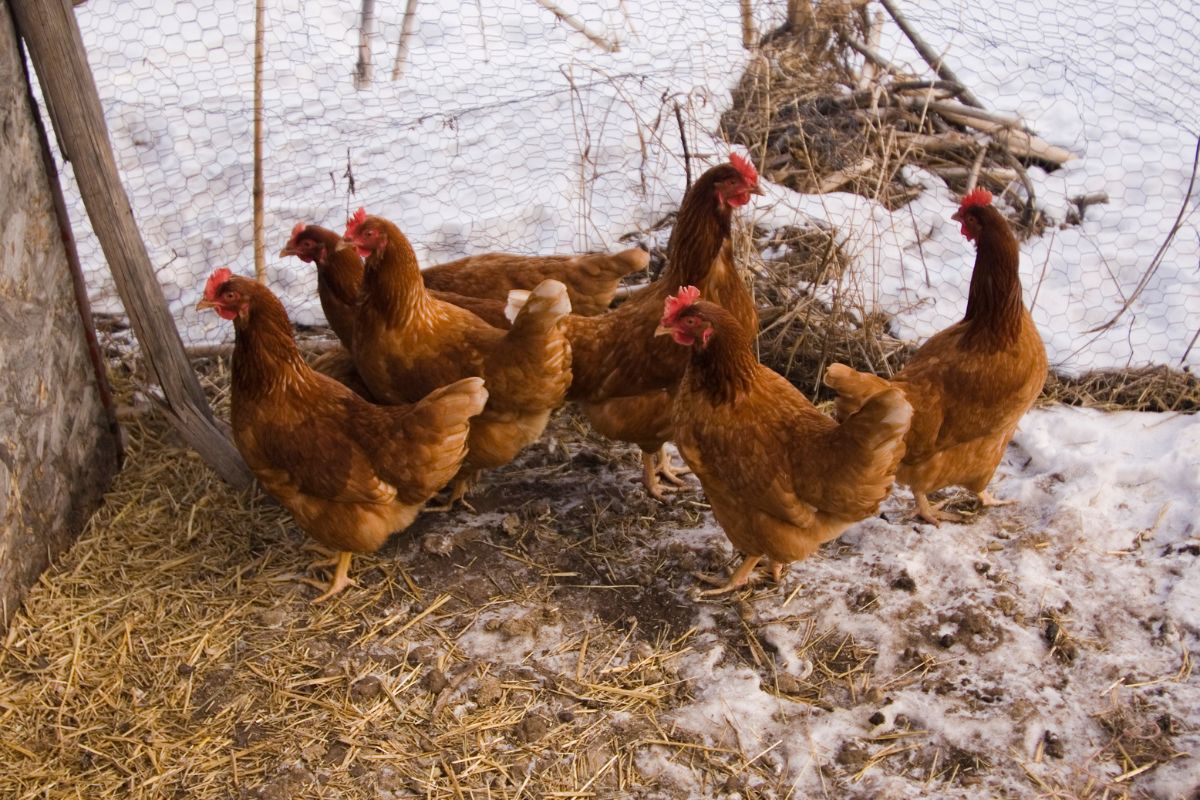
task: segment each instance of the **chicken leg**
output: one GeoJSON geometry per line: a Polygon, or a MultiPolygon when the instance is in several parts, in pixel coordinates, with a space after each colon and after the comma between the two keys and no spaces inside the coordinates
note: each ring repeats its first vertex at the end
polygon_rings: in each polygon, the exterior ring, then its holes
{"type": "MultiPolygon", "coordinates": [[[[715,589],[700,592],[699,596],[703,597],[721,595],[741,588],[749,583],[751,574],[762,557],[758,556],[747,556],[731,576],[727,582],[715,589]]],[[[695,574],[700,579],[710,583],[719,583],[719,580],[702,574],[695,574]]]]}
{"type": "Polygon", "coordinates": [[[436,513],[451,512],[454,508],[456,503],[460,503],[474,514],[479,512],[467,501],[466,496],[474,484],[475,475],[468,477],[456,479],[452,485],[449,498],[445,503],[434,505],[426,505],[423,510],[427,512],[436,513]]]}
{"type": "Polygon", "coordinates": [[[977,494],[981,505],[984,508],[1004,506],[1015,504],[1018,501],[1014,498],[1004,499],[997,498],[985,489],[977,494]]]}
{"type": "MultiPolygon", "coordinates": [[[[340,551],[337,555],[335,573],[325,592],[311,601],[313,603],[320,603],[339,593],[356,582],[348,577],[348,573],[353,554],[348,551],[340,551]]],[[[306,581],[321,588],[319,584],[314,581],[306,581]]]]}
{"type": "Polygon", "coordinates": [[[915,516],[936,527],[940,527],[940,521],[963,522],[965,517],[955,512],[943,511],[942,507],[950,500],[944,500],[936,504],[931,504],[926,493],[920,491],[912,490],[917,507],[915,516]]]}
{"type": "Polygon", "coordinates": [[[642,455],[643,477],[643,482],[648,494],[660,501],[665,502],[664,493],[689,485],[678,476],[692,472],[686,466],[676,469],[672,463],[664,445],[655,453],[643,451],[642,455]],[[666,480],[671,486],[665,486],[659,481],[659,476],[666,480]]]}
{"type": "Polygon", "coordinates": [[[659,450],[657,454],[657,465],[656,469],[659,474],[670,483],[676,486],[681,487],[688,485],[686,481],[682,480],[681,475],[691,474],[692,470],[685,465],[677,468],[674,466],[664,444],[659,450]]]}

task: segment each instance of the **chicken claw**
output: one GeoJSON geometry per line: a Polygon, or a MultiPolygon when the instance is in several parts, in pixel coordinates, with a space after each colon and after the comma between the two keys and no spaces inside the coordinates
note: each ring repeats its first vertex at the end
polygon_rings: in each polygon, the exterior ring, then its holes
{"type": "Polygon", "coordinates": [[[306,552],[311,552],[323,557],[313,561],[306,567],[306,571],[311,571],[325,567],[334,567],[339,564],[341,556],[341,551],[334,550],[323,546],[315,542],[306,542],[300,549],[306,552]]]}
{"type": "Polygon", "coordinates": [[[716,596],[734,591],[743,587],[750,583],[753,571],[761,559],[761,556],[747,556],[726,583],[721,584],[719,579],[698,573],[694,573],[697,578],[708,583],[717,584],[719,588],[699,592],[700,597],[716,596]]]}
{"type": "MultiPolygon", "coordinates": [[[[334,575],[325,592],[312,600],[313,604],[322,602],[338,594],[350,585],[356,585],[355,581],[347,576],[353,554],[348,551],[342,551],[338,553],[334,575]]],[[[303,581],[320,589],[322,585],[315,581],[303,581]]]]}
{"type": "Polygon", "coordinates": [[[664,493],[675,491],[678,484],[670,486],[664,486],[659,479],[660,468],[656,464],[656,454],[642,453],[643,470],[642,481],[648,494],[661,502],[667,502],[664,493]]]}
{"type": "Polygon", "coordinates": [[[982,507],[995,507],[1011,505],[1017,502],[1015,498],[1003,499],[997,498],[990,494],[986,489],[978,493],[979,500],[982,507]]]}
{"type": "Polygon", "coordinates": [[[657,461],[656,471],[666,480],[673,485],[680,487],[686,486],[689,484],[678,476],[680,476],[693,473],[691,469],[685,465],[676,468],[673,464],[668,453],[663,445],[658,452],[656,457],[657,461]]]}
{"type": "Polygon", "coordinates": [[[657,453],[642,453],[643,476],[643,483],[649,495],[662,502],[666,502],[664,492],[671,492],[690,485],[678,476],[692,472],[687,466],[675,468],[663,446],[657,453]],[[670,485],[665,485],[659,480],[660,476],[670,485]]]}
{"type": "Polygon", "coordinates": [[[915,516],[936,527],[940,527],[940,521],[957,522],[964,522],[966,518],[962,515],[955,512],[942,510],[942,508],[950,499],[943,500],[935,504],[930,504],[926,493],[913,491],[917,508],[915,516]]]}
{"type": "Polygon", "coordinates": [[[463,478],[455,481],[451,490],[449,499],[444,503],[437,505],[426,505],[423,510],[432,513],[443,513],[452,511],[458,502],[473,513],[478,513],[476,509],[465,499],[472,486],[474,479],[463,478]]]}

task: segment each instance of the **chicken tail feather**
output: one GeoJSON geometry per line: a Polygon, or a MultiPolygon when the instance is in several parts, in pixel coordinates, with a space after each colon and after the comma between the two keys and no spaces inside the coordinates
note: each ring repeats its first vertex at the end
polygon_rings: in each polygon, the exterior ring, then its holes
{"type": "Polygon", "coordinates": [[[886,380],[877,376],[857,371],[844,364],[834,363],[827,368],[824,377],[824,384],[838,393],[835,403],[835,413],[838,420],[845,421],[864,407],[867,401],[877,394],[889,388],[891,384],[886,380]]]}
{"type": "Polygon", "coordinates": [[[549,329],[558,319],[570,313],[572,308],[567,288],[562,282],[554,279],[546,279],[529,292],[514,290],[509,293],[505,314],[513,324],[513,331],[531,325],[539,329],[549,329]]]}
{"type": "Polygon", "coordinates": [[[864,403],[860,410],[848,417],[841,425],[838,432],[848,451],[858,453],[857,457],[848,460],[848,465],[855,473],[853,483],[865,514],[873,513],[885,497],[894,481],[896,471],[905,451],[905,437],[911,425],[913,411],[902,390],[892,387],[876,394],[864,403]]]}
{"type": "Polygon", "coordinates": [[[633,272],[645,269],[650,261],[650,256],[647,251],[639,247],[633,247],[616,253],[611,260],[610,272],[616,277],[622,277],[633,272]]]}
{"type": "Polygon", "coordinates": [[[479,377],[471,377],[462,379],[433,391],[420,401],[420,405],[427,405],[437,408],[438,417],[453,425],[479,414],[485,406],[488,396],[488,392],[484,385],[484,379],[479,377]]]}

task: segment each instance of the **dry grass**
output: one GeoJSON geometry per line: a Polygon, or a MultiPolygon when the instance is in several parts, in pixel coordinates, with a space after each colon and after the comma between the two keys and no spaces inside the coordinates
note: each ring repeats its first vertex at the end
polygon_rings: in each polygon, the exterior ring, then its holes
{"type": "Polygon", "coordinates": [[[953,99],[963,92],[962,86],[865,62],[849,44],[866,45],[881,22],[873,19],[866,4],[854,2],[822,2],[812,4],[813,17],[801,30],[780,29],[767,36],[733,93],[731,108],[722,117],[721,130],[728,139],[748,147],[765,177],[802,193],[851,191],[895,209],[906,204],[923,190],[904,177],[904,167],[918,167],[937,174],[956,192],[978,185],[1003,195],[1015,212],[1013,221],[1019,236],[1036,235],[1045,227],[1022,164],[1005,146],[939,114],[929,103],[953,99]]]}
{"type": "Polygon", "coordinates": [[[1134,369],[1094,371],[1074,379],[1051,373],[1043,393],[1043,401],[1113,410],[1126,410],[1195,413],[1200,410],[1200,382],[1192,372],[1161,366],[1134,369]]]}
{"type": "MultiPolygon", "coordinates": [[[[542,441],[488,480],[474,515],[426,515],[374,557],[358,557],[353,573],[359,584],[325,606],[308,602],[318,591],[301,582],[303,538],[286,513],[258,493],[234,494],[168,432],[152,406],[137,403],[135,362],[113,367],[129,440],[129,462],[77,545],[42,578],[10,625],[0,657],[0,796],[17,798],[120,797],[257,798],[523,797],[680,796],[654,793],[646,765],[671,765],[699,778],[715,795],[786,796],[790,784],[769,751],[725,736],[704,739],[679,728],[672,717],[697,699],[688,660],[720,647],[722,667],[746,669],[787,708],[871,716],[891,693],[938,684],[942,661],[915,653],[890,675],[878,675],[873,647],[805,615],[801,582],[785,596],[770,585],[733,599],[701,604],[689,596],[689,572],[727,569],[728,550],[663,535],[696,527],[706,507],[691,493],[664,507],[635,488],[636,452],[597,440],[574,414],[562,414],[542,441]],[[799,631],[791,653],[781,653],[773,629],[799,631]]],[[[930,786],[969,786],[998,765],[901,719],[887,731],[857,738],[820,769],[831,786],[850,788],[879,775],[915,776],[930,786]]],[[[1148,750],[1144,713],[1128,724],[1115,712],[1096,721],[1138,766],[1172,754],[1148,750]]],[[[222,414],[228,399],[228,364],[212,357],[202,362],[205,384],[222,414]]],[[[1035,624],[1055,623],[1058,646],[1069,621],[1060,615],[1035,624]]],[[[855,602],[858,613],[878,602],[869,592],[855,602]]]]}
{"type": "MultiPolygon", "coordinates": [[[[0,660],[0,797],[56,797],[591,797],[643,791],[637,758],[651,752],[711,773],[716,785],[746,779],[755,754],[711,747],[675,732],[662,716],[690,698],[676,665],[695,637],[697,605],[660,585],[679,582],[672,551],[646,550],[646,533],[663,525],[696,525],[702,506],[686,498],[667,508],[620,484],[636,475],[634,455],[584,438],[582,421],[570,415],[479,499],[480,517],[427,515],[375,557],[356,558],[357,586],[325,606],[309,604],[316,591],[303,583],[302,537],[285,512],[260,493],[234,494],[176,440],[151,406],[137,401],[136,370],[130,361],[114,367],[128,440],[128,463],[75,547],[36,585],[8,630],[0,660]],[[479,641],[506,652],[482,657],[479,641]]],[[[778,689],[817,703],[861,669],[861,650],[830,631],[813,630],[807,656],[816,667],[810,680],[778,689]]],[[[227,406],[228,365],[215,357],[202,362],[206,386],[219,410],[227,406]]],[[[713,569],[726,556],[688,551],[690,565],[713,569]]]]}

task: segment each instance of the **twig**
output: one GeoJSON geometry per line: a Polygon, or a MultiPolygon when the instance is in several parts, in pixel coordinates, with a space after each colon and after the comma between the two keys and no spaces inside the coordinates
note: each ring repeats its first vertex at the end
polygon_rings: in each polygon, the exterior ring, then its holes
{"type": "Polygon", "coordinates": [[[1074,154],[1063,148],[1051,144],[1027,131],[1018,117],[994,113],[948,101],[940,100],[927,101],[917,98],[910,98],[903,104],[908,108],[933,112],[953,123],[970,127],[990,135],[995,142],[1018,157],[1035,159],[1058,165],[1075,158],[1074,154]]]}
{"type": "Polygon", "coordinates": [[[264,206],[263,146],[263,78],[265,42],[265,0],[257,0],[255,18],[254,95],[254,135],[253,218],[254,256],[256,279],[261,282],[265,281],[264,206]]]}
{"type": "Polygon", "coordinates": [[[1168,234],[1156,252],[1149,267],[1133,291],[1113,317],[1106,322],[1087,331],[1087,333],[1097,332],[1111,328],[1129,308],[1145,289],[1161,265],[1168,248],[1182,227],[1183,221],[1189,212],[1197,178],[1197,172],[1200,167],[1200,136],[1197,136],[1190,179],[1178,214],[1168,234]]]}
{"type": "Polygon", "coordinates": [[[843,40],[853,49],[861,54],[869,61],[886,71],[896,74],[902,74],[900,68],[895,65],[876,50],[867,44],[851,36],[843,34],[843,40]]]}
{"type": "MultiPolygon", "coordinates": [[[[891,0],[878,0],[913,44],[919,53],[940,78],[962,84],[955,74],[912,27],[891,0]]],[[[965,86],[961,98],[969,105],[982,108],[983,104],[965,86]]]]}
{"type": "Polygon", "coordinates": [[[415,14],[418,0],[407,0],[401,31],[391,75],[393,81],[397,80],[402,76],[409,49],[409,45],[415,22],[415,14]]]}
{"type": "Polygon", "coordinates": [[[787,18],[787,23],[791,28],[793,33],[798,33],[803,16],[813,20],[813,13],[810,0],[787,0],[786,12],[787,18]]]}
{"type": "Polygon", "coordinates": [[[1005,147],[1004,152],[1006,159],[1017,174],[1026,192],[1026,202],[1021,217],[1022,223],[1031,228],[1035,223],[1041,214],[1036,205],[1036,193],[1031,180],[1024,166],[1010,148],[1005,147]]]}
{"type": "Polygon", "coordinates": [[[822,179],[817,189],[818,194],[833,192],[850,181],[873,170],[877,162],[870,158],[865,158],[857,164],[832,173],[822,179]]]}
{"type": "Polygon", "coordinates": [[[676,100],[674,103],[674,111],[678,126],[684,159],[686,183],[686,189],[690,190],[692,183],[692,179],[690,163],[690,157],[685,130],[685,127],[680,105],[676,100]]]}
{"type": "Polygon", "coordinates": [[[963,194],[968,194],[974,190],[978,181],[981,169],[988,150],[986,143],[980,143],[978,147],[978,151],[972,164],[965,189],[963,194]]]}
{"type": "MultiPolygon", "coordinates": [[[[873,53],[877,52],[880,43],[883,23],[882,13],[877,11],[870,18],[868,33],[868,39],[864,51],[868,50],[873,53]]],[[[858,83],[858,89],[864,89],[872,85],[877,81],[879,70],[887,68],[870,58],[866,58],[858,83]]]]}
{"type": "Polygon", "coordinates": [[[582,34],[598,47],[607,52],[613,53],[619,51],[619,43],[609,40],[590,30],[584,22],[559,7],[551,0],[535,0],[538,4],[555,15],[561,21],[582,34]]]}
{"type": "MultiPolygon", "coordinates": [[[[1019,180],[1020,176],[1017,170],[1009,168],[999,167],[981,168],[975,171],[974,167],[954,166],[949,165],[945,166],[936,165],[928,168],[947,181],[964,181],[968,187],[973,188],[980,177],[994,185],[1003,185],[1019,180]]],[[[970,189],[964,189],[965,194],[970,189]]]]}
{"type": "MultiPolygon", "coordinates": [[[[220,357],[226,357],[231,355],[233,351],[233,343],[187,346],[183,349],[189,359],[220,357]]],[[[341,346],[339,341],[335,339],[309,339],[296,341],[298,349],[303,353],[320,354],[332,351],[341,346]]]]}

